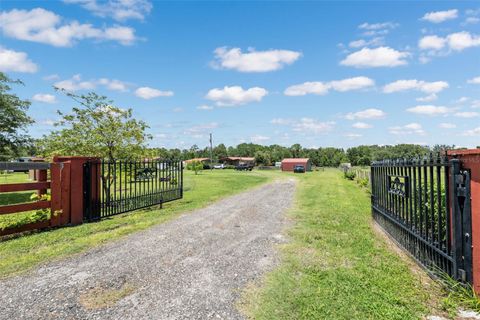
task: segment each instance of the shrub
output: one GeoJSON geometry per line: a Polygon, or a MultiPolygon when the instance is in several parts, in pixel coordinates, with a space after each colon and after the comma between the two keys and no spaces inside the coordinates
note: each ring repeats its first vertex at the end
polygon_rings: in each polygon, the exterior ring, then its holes
{"type": "Polygon", "coordinates": [[[344,177],[349,180],[354,180],[356,176],[356,173],[353,171],[345,171],[344,173],[344,177]]]}
{"type": "Polygon", "coordinates": [[[187,164],[187,170],[192,170],[196,173],[194,174],[198,174],[199,171],[203,170],[204,166],[203,166],[202,162],[198,161],[193,161],[188,163],[187,164]]]}

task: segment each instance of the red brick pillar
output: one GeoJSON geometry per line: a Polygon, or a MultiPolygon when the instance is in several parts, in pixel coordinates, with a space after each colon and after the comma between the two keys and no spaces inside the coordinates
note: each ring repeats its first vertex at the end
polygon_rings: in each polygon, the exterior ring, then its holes
{"type": "Polygon", "coordinates": [[[448,152],[449,156],[459,159],[464,169],[470,169],[471,177],[471,202],[472,224],[472,231],[473,261],[473,283],[475,291],[480,294],[480,149],[472,149],[468,150],[452,150],[448,152]]]}
{"type": "Polygon", "coordinates": [[[84,209],[84,164],[89,161],[99,161],[100,159],[96,157],[70,156],[55,156],[53,160],[55,162],[70,162],[70,223],[74,225],[83,223],[84,209]]]}

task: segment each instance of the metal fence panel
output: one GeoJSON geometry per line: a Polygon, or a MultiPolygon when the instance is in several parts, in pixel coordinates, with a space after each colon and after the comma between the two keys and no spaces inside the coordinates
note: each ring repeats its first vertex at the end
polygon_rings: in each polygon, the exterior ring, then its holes
{"type": "Polygon", "coordinates": [[[431,270],[441,270],[451,276],[462,280],[471,281],[468,277],[462,276],[463,271],[472,267],[462,261],[466,247],[462,241],[464,226],[453,223],[452,219],[459,218],[470,214],[457,209],[458,198],[456,194],[457,184],[452,183],[451,177],[458,173],[453,165],[454,161],[449,161],[445,156],[431,156],[420,159],[388,160],[374,162],[371,167],[372,207],[372,213],[374,218],[396,242],[409,252],[420,264],[431,270]],[[454,240],[455,235],[461,240],[454,240]]]}
{"type": "Polygon", "coordinates": [[[86,163],[84,168],[85,204],[84,220],[91,221],[118,214],[169,202],[183,197],[183,169],[181,161],[167,161],[153,160],[151,161],[94,161],[86,163]]]}

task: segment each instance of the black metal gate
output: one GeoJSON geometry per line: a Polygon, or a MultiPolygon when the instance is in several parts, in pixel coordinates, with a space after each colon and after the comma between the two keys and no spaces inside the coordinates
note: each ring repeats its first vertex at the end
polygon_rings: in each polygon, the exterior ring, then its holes
{"type": "Polygon", "coordinates": [[[470,172],[462,169],[459,160],[455,159],[450,160],[443,156],[431,156],[420,159],[386,160],[373,163],[371,167],[372,197],[372,213],[374,218],[395,241],[405,249],[422,265],[435,273],[440,270],[461,281],[472,283],[472,253],[471,230],[470,189],[470,172]]]}
{"type": "Polygon", "coordinates": [[[183,169],[181,161],[167,161],[152,160],[148,161],[91,161],[84,164],[84,220],[91,221],[118,214],[172,201],[183,197],[183,169]]]}

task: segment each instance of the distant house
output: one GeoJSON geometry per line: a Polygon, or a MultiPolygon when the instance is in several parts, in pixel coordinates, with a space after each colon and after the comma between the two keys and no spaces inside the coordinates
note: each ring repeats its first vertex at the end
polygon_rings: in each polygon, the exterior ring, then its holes
{"type": "Polygon", "coordinates": [[[191,159],[186,160],[185,159],[184,164],[188,164],[194,162],[200,162],[204,164],[205,164],[210,162],[210,158],[193,158],[191,159]]]}
{"type": "Polygon", "coordinates": [[[286,158],[282,160],[281,165],[281,170],[284,171],[293,171],[295,166],[300,165],[304,166],[306,171],[311,171],[311,166],[312,168],[311,162],[309,158],[286,158]]]}
{"type": "Polygon", "coordinates": [[[220,163],[221,162],[227,165],[232,165],[236,166],[242,164],[254,165],[255,163],[255,158],[253,157],[224,157],[220,159],[220,163]]]}

